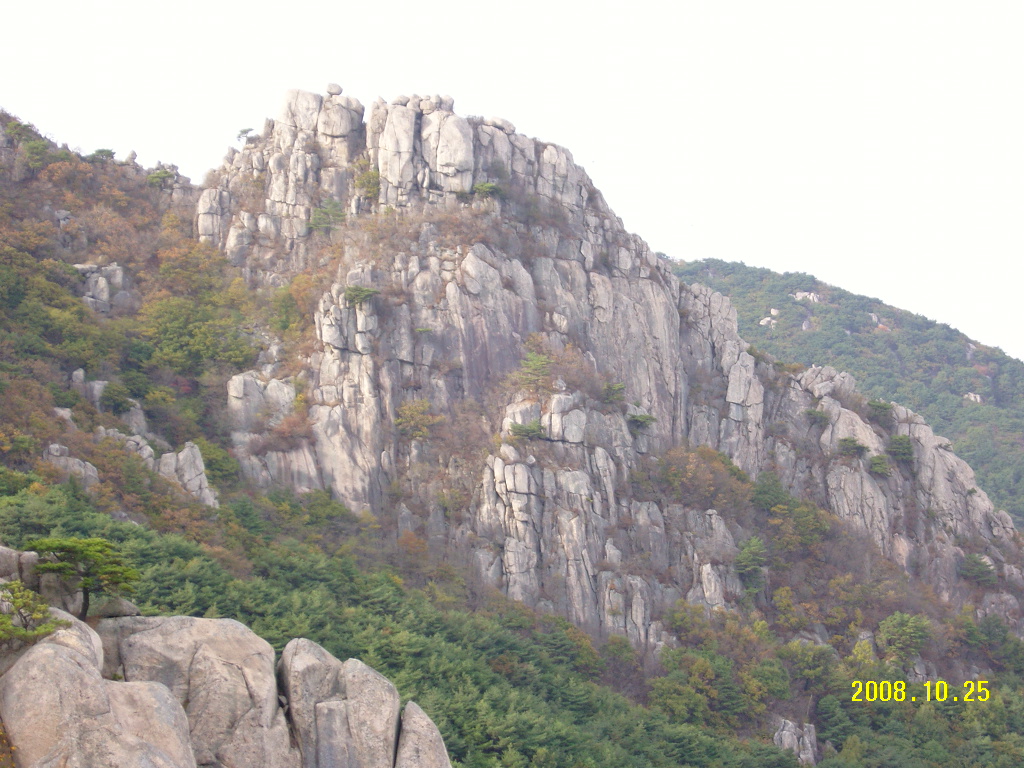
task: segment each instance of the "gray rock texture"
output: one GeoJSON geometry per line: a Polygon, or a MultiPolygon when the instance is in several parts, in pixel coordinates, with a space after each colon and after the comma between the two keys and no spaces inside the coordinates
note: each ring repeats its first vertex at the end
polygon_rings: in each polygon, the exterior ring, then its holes
{"type": "MultiPolygon", "coordinates": [[[[66,625],[31,646],[0,649],[0,716],[21,767],[50,768],[56,766],[166,768],[261,766],[268,768],[393,768],[397,765],[450,766],[440,733],[423,711],[410,701],[400,719],[400,694],[387,679],[355,658],[341,663],[313,641],[298,638],[287,645],[275,672],[274,653],[269,645],[236,620],[183,617],[141,617],[133,604],[116,598],[103,603],[97,631],[56,607],[49,611],[66,625]]],[[[34,554],[0,547],[0,579],[33,579],[34,554]]]]}
{"type": "MultiPolygon", "coordinates": [[[[0,715],[21,767],[79,766],[93,768],[174,768],[260,766],[268,768],[372,768],[451,767],[439,730],[420,708],[410,701],[400,719],[400,694],[386,678],[356,659],[340,662],[315,643],[300,638],[289,642],[274,673],[274,653],[268,644],[235,620],[183,617],[140,617],[132,604],[121,601],[104,613],[122,617],[101,619],[98,632],[61,610],[50,611],[68,625],[21,652],[0,654],[0,715]]],[[[18,574],[21,559],[15,551],[0,547],[0,571],[18,574]]]]}
{"type": "MultiPolygon", "coordinates": [[[[205,472],[205,467],[199,447],[190,441],[186,443],[181,451],[164,453],[158,459],[147,438],[140,434],[126,435],[116,429],[97,427],[95,437],[96,441],[111,438],[120,443],[125,450],[138,456],[148,469],[156,471],[165,478],[181,486],[182,490],[204,504],[215,508],[219,506],[216,490],[210,485],[205,472]]],[[[90,463],[70,455],[69,449],[62,444],[54,443],[49,445],[43,455],[43,459],[57,468],[64,478],[76,477],[86,491],[99,483],[98,469],[90,463]]]]}
{"type": "Polygon", "coordinates": [[[1019,626],[1020,556],[1012,523],[976,486],[972,472],[916,414],[895,405],[891,425],[872,423],[851,376],[824,366],[789,374],[747,348],[728,299],[701,285],[683,285],[641,239],[627,232],[567,150],[522,136],[505,120],[458,117],[449,97],[409,95],[363,107],[333,91],[326,96],[290,91],[281,117],[224,162],[196,210],[200,231],[243,269],[253,284],[282,285],[332,252],[339,256],[333,282],[314,308],[315,346],[287,375],[273,364],[232,378],[227,389],[235,452],[248,478],[264,487],[279,483],[300,490],[326,488],[353,510],[396,515],[396,530],[411,531],[457,560],[472,564],[485,582],[524,603],[565,616],[598,634],[619,633],[654,651],[668,639],[658,618],[679,599],[729,609],[743,593],[732,564],[740,531],[729,509],[709,510],[636,499],[631,483],[645,459],[682,445],[720,450],[752,478],[771,469],[791,492],[819,504],[871,538],[884,555],[934,586],[941,598],[965,604],[970,589],[956,575],[966,541],[990,558],[1004,580],[975,606],[1019,626]],[[584,375],[547,393],[507,385],[531,338],[555,353],[577,350],[584,375]],[[472,429],[439,446],[441,429],[426,440],[405,440],[395,425],[402,406],[421,399],[450,425],[475,406],[482,439],[471,442],[472,429]],[[327,196],[342,202],[350,217],[340,233],[310,233],[308,219],[327,196]],[[911,437],[915,457],[886,476],[869,470],[896,434],[911,437]],[[289,441],[275,433],[303,395],[305,432],[289,441]],[[509,446],[511,426],[537,421],[546,439],[509,446]],[[622,385],[623,403],[610,408],[586,380],[622,385]],[[866,447],[863,457],[842,455],[845,437],[866,447]],[[408,499],[398,511],[386,498],[399,485],[408,499]],[[355,286],[379,292],[356,303],[348,297],[355,286]]]}
{"type": "Polygon", "coordinates": [[[402,714],[401,729],[394,768],[452,768],[443,740],[437,727],[418,705],[410,701],[406,705],[402,714]]]}
{"type": "Polygon", "coordinates": [[[243,625],[230,619],[124,617],[102,620],[98,628],[105,652],[104,670],[109,677],[120,673],[125,681],[161,683],[168,688],[187,716],[193,753],[198,766],[260,765],[269,768],[290,768],[298,765],[298,753],[290,744],[288,727],[278,700],[273,648],[243,625]]]}
{"type": "Polygon", "coordinates": [[[141,297],[134,288],[130,273],[115,262],[102,266],[91,264],[77,264],[73,266],[83,278],[82,299],[95,313],[103,315],[134,313],[141,305],[141,297]]]}
{"type": "Polygon", "coordinates": [[[356,659],[340,662],[317,644],[305,639],[295,639],[285,647],[278,669],[283,694],[289,702],[289,711],[302,757],[302,768],[330,768],[339,764],[356,768],[393,768],[398,737],[400,697],[396,689],[386,678],[356,659]]]}
{"type": "Polygon", "coordinates": [[[215,508],[219,506],[216,491],[209,485],[202,456],[197,445],[190,441],[185,443],[183,449],[177,453],[166,453],[161,456],[156,468],[160,475],[180,484],[183,489],[205,505],[215,508]]]}
{"type": "Polygon", "coordinates": [[[28,650],[0,679],[0,713],[10,741],[17,749],[18,766],[75,766],[95,768],[192,768],[196,765],[189,742],[188,722],[183,711],[165,686],[152,682],[113,682],[102,678],[103,652],[99,637],[91,628],[67,614],[55,612],[71,625],[54,633],[28,650]]]}
{"type": "Polygon", "coordinates": [[[99,482],[98,469],[90,463],[71,456],[68,448],[62,444],[54,443],[49,445],[43,455],[44,460],[58,469],[63,479],[74,477],[79,481],[84,489],[88,490],[99,482]]]}
{"type": "Polygon", "coordinates": [[[779,718],[779,723],[773,738],[774,744],[783,749],[792,751],[802,765],[816,765],[818,751],[815,726],[805,722],[801,728],[797,724],[785,719],[779,718]]]}

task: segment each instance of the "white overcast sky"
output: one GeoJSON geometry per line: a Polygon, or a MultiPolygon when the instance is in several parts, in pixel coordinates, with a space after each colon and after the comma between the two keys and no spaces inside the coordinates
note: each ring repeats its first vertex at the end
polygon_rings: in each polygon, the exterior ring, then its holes
{"type": "Polygon", "coordinates": [[[6,33],[0,51],[0,105],[55,139],[81,149],[113,148],[121,158],[134,148],[144,165],[173,161],[197,183],[221,158],[239,130],[275,116],[289,87],[320,91],[333,81],[364,103],[414,92],[450,94],[459,113],[506,117],[524,133],[568,147],[628,226],[670,257],[688,260],[715,257],[783,271],[798,271],[948,323],[978,340],[1024,359],[1024,225],[1024,1],[864,0],[747,0],[487,3],[454,1],[328,2],[106,2],[61,0],[44,5],[8,3],[0,19],[6,33]]]}

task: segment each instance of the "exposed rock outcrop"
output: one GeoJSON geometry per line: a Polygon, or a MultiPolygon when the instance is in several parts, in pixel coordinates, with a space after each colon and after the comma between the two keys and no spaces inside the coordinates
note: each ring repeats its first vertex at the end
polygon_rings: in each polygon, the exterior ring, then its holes
{"type": "Polygon", "coordinates": [[[92,264],[77,264],[73,266],[85,280],[82,296],[84,302],[96,313],[103,315],[132,313],[138,309],[141,304],[141,298],[134,289],[130,273],[123,267],[114,262],[103,266],[92,264]]]}
{"type": "MultiPolygon", "coordinates": [[[[272,646],[235,620],[186,617],[141,617],[136,606],[118,597],[101,604],[97,630],[56,607],[49,612],[64,625],[35,645],[7,644],[0,651],[0,720],[23,768],[63,765],[96,768],[179,768],[244,766],[394,768],[397,754],[402,765],[450,766],[437,726],[411,701],[400,719],[400,696],[393,683],[355,658],[342,663],[317,644],[301,638],[288,643],[276,668],[272,646]]],[[[57,576],[35,574],[36,554],[0,546],[0,582],[19,580],[54,602],[66,593],[81,598],[70,583],[45,586],[57,576]]],[[[12,610],[0,599],[0,611],[12,610]]]]}
{"type": "Polygon", "coordinates": [[[75,477],[81,484],[84,489],[88,490],[99,482],[98,469],[90,463],[71,456],[67,446],[57,443],[52,443],[47,448],[43,455],[44,460],[58,469],[64,479],[75,477]]]}
{"type": "MultiPolygon", "coordinates": [[[[17,655],[0,657],[0,715],[21,767],[30,768],[59,765],[95,768],[178,768],[247,766],[385,768],[421,766],[449,768],[450,764],[440,733],[426,714],[410,701],[400,719],[399,693],[388,680],[356,659],[340,662],[312,641],[297,639],[288,644],[280,661],[278,686],[271,646],[235,620],[128,616],[100,620],[97,631],[60,610],[50,611],[67,625],[17,655]]],[[[22,553],[0,547],[0,578],[23,575],[22,553]]],[[[133,605],[124,602],[110,605],[112,615],[138,613],[133,605]]]]}
{"type": "Polygon", "coordinates": [[[60,611],[54,612],[69,624],[23,654],[0,680],[0,713],[22,766],[79,765],[94,768],[232,766],[385,768],[421,766],[447,768],[451,766],[440,733],[426,714],[411,701],[400,716],[398,691],[388,680],[356,659],[340,662],[315,643],[300,638],[288,643],[275,672],[273,649],[239,622],[187,617],[121,617],[101,620],[96,631],[60,611]]]}
{"type": "Polygon", "coordinates": [[[161,456],[157,469],[160,475],[180,484],[183,489],[205,505],[216,508],[219,504],[215,491],[209,485],[201,452],[195,443],[188,441],[179,453],[166,453],[161,456]]]}
{"type": "Polygon", "coordinates": [[[99,637],[89,626],[58,610],[54,614],[70,624],[29,649],[0,679],[0,712],[10,742],[17,749],[18,765],[27,767],[64,765],[97,768],[193,768],[196,764],[190,743],[188,720],[166,686],[156,682],[114,682],[102,678],[103,650],[99,637]]]}
{"type": "Polygon", "coordinates": [[[440,733],[437,727],[416,703],[409,701],[402,714],[401,729],[394,768],[452,768],[440,733]]]}
{"type": "Polygon", "coordinates": [[[279,666],[279,674],[283,693],[287,697],[304,768],[329,768],[336,765],[348,765],[357,768],[393,768],[399,730],[400,697],[394,686],[384,677],[356,659],[340,662],[311,640],[295,639],[285,647],[279,666]]]}
{"type": "Polygon", "coordinates": [[[796,755],[800,763],[804,765],[815,765],[817,761],[818,751],[815,725],[804,723],[801,729],[797,724],[785,719],[779,718],[780,722],[773,737],[774,744],[783,749],[790,750],[796,755]]]}
{"type": "Polygon", "coordinates": [[[730,607],[742,592],[732,564],[739,532],[726,510],[695,510],[634,499],[629,484],[643,457],[685,444],[720,450],[751,477],[775,470],[792,493],[813,500],[871,537],[884,554],[952,600],[967,599],[957,571],[967,541],[991,558],[1005,580],[980,603],[1016,625],[1021,616],[1013,584],[1020,556],[1012,524],[975,485],[972,471],[916,415],[896,405],[888,426],[870,422],[851,377],[826,367],[788,374],[747,350],[729,300],[701,285],[683,285],[641,239],[628,233],[566,150],[521,136],[506,121],[457,117],[448,97],[405,97],[374,103],[364,126],[362,106],[347,97],[290,92],[283,115],[228,157],[196,211],[201,230],[258,284],[281,284],[320,256],[307,225],[315,208],[333,197],[357,219],[347,228],[336,278],[314,312],[317,346],[300,375],[286,379],[268,368],[236,376],[228,386],[235,448],[246,474],[261,485],[284,484],[300,490],[327,488],[352,508],[384,515],[388,490],[403,484],[408,497],[399,525],[472,564],[484,580],[514,598],[566,616],[594,632],[627,634],[635,644],[654,648],[665,640],[659,616],[681,597],[715,607],[730,607]],[[453,421],[466,402],[487,403],[483,431],[508,438],[511,425],[540,422],[544,443],[496,448],[486,438],[466,457],[467,433],[438,458],[442,480],[426,480],[424,444],[403,438],[394,425],[403,402],[426,399],[431,412],[453,421]],[[502,383],[518,365],[531,335],[552,350],[577,349],[592,380],[621,385],[626,407],[606,408],[580,382],[551,393],[521,392],[502,383]],[[886,474],[870,464],[896,435],[910,437],[914,457],[886,474]],[[308,431],[279,440],[275,425],[302,417],[293,408],[299,394],[308,406],[308,431]],[[374,220],[370,211],[387,206],[397,211],[374,220]],[[846,455],[849,444],[863,445],[863,455],[846,455]],[[364,234],[358,221],[376,221],[364,234]]]}
{"type": "MultiPolygon", "coordinates": [[[[133,406],[122,417],[135,434],[126,434],[116,429],[97,426],[93,437],[97,443],[107,439],[114,439],[127,451],[139,457],[148,469],[181,486],[182,490],[207,506],[218,508],[217,491],[209,484],[201,451],[195,443],[187,441],[179,452],[170,451],[157,455],[150,443],[167,450],[171,447],[157,435],[149,432],[145,415],[138,403],[132,400],[133,406]]],[[[75,476],[87,490],[100,481],[96,467],[90,463],[72,456],[66,446],[54,442],[48,447],[42,458],[59,469],[65,477],[75,476]]],[[[87,381],[83,369],[77,369],[72,376],[72,385],[98,408],[107,381],[87,381]]],[[[76,429],[69,412],[64,417],[69,429],[76,429]]]]}
{"type": "Polygon", "coordinates": [[[196,762],[201,766],[263,765],[272,768],[298,765],[297,754],[289,748],[288,727],[278,701],[273,648],[243,625],[230,619],[208,620],[185,617],[162,618],[128,617],[103,620],[99,626],[106,657],[104,669],[109,678],[119,673],[126,681],[156,681],[168,687],[187,715],[196,762]]]}

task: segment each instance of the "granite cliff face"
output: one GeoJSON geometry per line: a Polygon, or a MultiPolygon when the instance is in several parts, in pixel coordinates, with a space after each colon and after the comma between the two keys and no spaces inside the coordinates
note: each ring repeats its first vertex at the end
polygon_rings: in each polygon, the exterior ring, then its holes
{"type": "Polygon", "coordinates": [[[1016,592],[1024,587],[1016,534],[1009,516],[994,509],[969,468],[916,414],[895,405],[889,424],[871,423],[851,377],[826,367],[787,373],[751,350],[738,334],[729,300],[700,285],[683,285],[641,239],[627,232],[567,150],[519,135],[506,120],[457,116],[449,97],[403,97],[365,109],[332,85],[326,96],[290,91],[281,117],[228,156],[197,204],[197,230],[241,266],[254,286],[283,286],[301,273],[327,278],[314,313],[315,345],[288,374],[275,345],[258,369],[232,378],[227,395],[235,447],[247,475],[259,485],[284,484],[299,490],[327,488],[356,511],[366,509],[474,566],[484,580],[517,600],[563,615],[593,632],[626,634],[637,645],[652,648],[667,640],[659,616],[681,598],[719,608],[731,605],[743,592],[732,563],[743,531],[721,511],[639,501],[630,492],[630,478],[644,458],[683,444],[721,450],[753,478],[770,468],[792,493],[814,501],[870,536],[882,553],[953,601],[967,596],[956,570],[967,544],[986,555],[1003,578],[977,608],[1020,625],[1016,592]],[[529,344],[575,359],[576,372],[545,392],[511,378],[529,344]],[[402,407],[422,400],[448,424],[449,440],[425,439],[401,428],[402,407]],[[872,475],[869,462],[895,435],[909,436],[914,454],[904,471],[872,475]],[[345,225],[314,232],[309,223],[334,200],[349,213],[345,225]],[[287,441],[273,440],[274,429],[288,419],[308,419],[308,431],[287,441]],[[542,428],[544,441],[511,441],[512,424],[542,428]],[[622,385],[623,405],[609,408],[600,395],[600,384],[622,385]],[[843,453],[845,437],[868,448],[863,457],[843,453]]]}

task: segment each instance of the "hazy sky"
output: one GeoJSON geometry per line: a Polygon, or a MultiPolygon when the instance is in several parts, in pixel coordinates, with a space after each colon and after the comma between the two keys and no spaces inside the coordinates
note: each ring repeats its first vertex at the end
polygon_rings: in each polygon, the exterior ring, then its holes
{"type": "Polygon", "coordinates": [[[1012,1],[875,0],[718,0],[662,2],[404,2],[178,2],[157,4],[58,0],[44,7],[8,3],[2,14],[6,35],[0,51],[0,105],[57,140],[86,151],[112,147],[120,158],[135,148],[143,165],[174,161],[197,182],[219,161],[241,127],[261,128],[265,117],[276,117],[287,88],[321,91],[333,80],[367,105],[378,96],[439,93],[453,95],[457,113],[507,117],[521,132],[568,147],[625,222],[659,251],[684,260],[715,257],[783,271],[800,271],[953,325],[983,343],[1024,358],[1024,265],[1024,2],[1012,1]]]}

